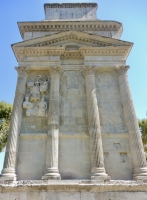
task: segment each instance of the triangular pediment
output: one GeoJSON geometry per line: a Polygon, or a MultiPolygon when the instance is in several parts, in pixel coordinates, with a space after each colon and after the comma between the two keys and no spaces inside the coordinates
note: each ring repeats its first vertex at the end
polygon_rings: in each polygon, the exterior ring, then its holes
{"type": "Polygon", "coordinates": [[[76,31],[66,31],[68,32],[63,32],[56,34],[51,35],[37,38],[25,41],[15,44],[12,46],[13,48],[18,47],[57,47],[75,46],[73,45],[81,47],[82,46],[100,47],[113,46],[132,46],[132,43],[124,41],[106,37],[93,34],[89,34],[84,32],[76,31]]]}
{"type": "Polygon", "coordinates": [[[68,32],[63,32],[55,34],[48,36],[41,37],[28,40],[12,45],[13,50],[18,61],[19,61],[26,57],[44,56],[48,56],[52,55],[57,56],[65,55],[69,54],[69,57],[74,56],[72,57],[79,56],[83,56],[83,57],[87,55],[98,56],[123,56],[125,60],[126,59],[131,49],[133,44],[132,43],[120,40],[93,34],[89,34],[84,32],[76,31],[66,31],[68,32]]]}

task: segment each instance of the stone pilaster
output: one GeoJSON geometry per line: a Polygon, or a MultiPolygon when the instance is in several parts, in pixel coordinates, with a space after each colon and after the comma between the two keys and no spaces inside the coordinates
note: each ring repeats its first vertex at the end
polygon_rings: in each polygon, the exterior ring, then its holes
{"type": "Polygon", "coordinates": [[[134,167],[133,178],[135,180],[147,180],[147,164],[146,162],[144,150],[141,138],[141,136],[135,111],[133,103],[132,97],[128,80],[127,72],[129,68],[129,66],[122,66],[115,69],[117,70],[120,93],[123,107],[123,108],[125,120],[129,135],[129,139],[130,149],[132,157],[133,167],[134,167]]]}
{"type": "Polygon", "coordinates": [[[45,175],[41,178],[44,179],[50,180],[53,179],[57,180],[61,179],[59,172],[58,165],[58,155],[59,137],[59,91],[60,73],[60,67],[50,67],[49,69],[51,80],[50,92],[49,109],[49,113],[48,118],[49,116],[48,125],[48,136],[47,145],[46,164],[46,168],[45,175]]]}
{"type": "Polygon", "coordinates": [[[92,169],[91,170],[92,174],[91,179],[103,180],[107,180],[111,178],[106,174],[104,163],[103,151],[101,134],[100,125],[99,113],[97,99],[96,95],[95,76],[95,68],[93,67],[89,67],[89,66],[83,68],[86,82],[86,89],[87,101],[88,121],[89,129],[90,141],[91,165],[92,169]]]}
{"type": "Polygon", "coordinates": [[[7,143],[5,156],[3,168],[0,179],[5,180],[16,180],[17,178],[17,170],[16,172],[17,158],[18,147],[20,128],[21,128],[22,114],[22,106],[24,98],[26,85],[27,79],[27,74],[28,68],[26,67],[16,67],[15,69],[17,70],[18,74],[18,78],[17,83],[15,96],[14,101],[12,114],[10,123],[10,127],[9,132],[8,139],[7,143]]]}

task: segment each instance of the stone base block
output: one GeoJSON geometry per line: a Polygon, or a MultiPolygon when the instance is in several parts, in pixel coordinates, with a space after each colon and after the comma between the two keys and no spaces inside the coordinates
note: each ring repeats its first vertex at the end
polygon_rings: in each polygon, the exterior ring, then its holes
{"type": "Polygon", "coordinates": [[[52,200],[56,199],[63,200],[100,200],[109,200],[107,199],[116,200],[143,200],[147,199],[147,184],[139,181],[110,181],[106,183],[97,183],[90,180],[78,180],[74,181],[64,180],[46,180],[30,181],[32,180],[25,181],[14,181],[0,182],[0,199],[8,200],[12,199],[31,200],[52,200]]]}

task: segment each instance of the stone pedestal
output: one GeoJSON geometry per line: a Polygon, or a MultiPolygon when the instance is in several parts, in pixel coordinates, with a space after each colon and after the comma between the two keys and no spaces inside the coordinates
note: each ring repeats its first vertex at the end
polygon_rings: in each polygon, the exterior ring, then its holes
{"type": "Polygon", "coordinates": [[[4,162],[4,164],[0,180],[16,180],[17,178],[17,173],[16,169],[17,163],[17,155],[18,151],[19,135],[21,126],[22,114],[22,105],[24,98],[26,85],[27,79],[27,74],[28,68],[26,67],[18,67],[14,69],[16,69],[18,73],[18,77],[16,90],[15,97],[14,101],[12,114],[11,118],[10,127],[7,144],[4,162]]]}
{"type": "Polygon", "coordinates": [[[130,148],[133,164],[134,168],[133,175],[133,179],[136,180],[147,180],[147,165],[144,150],[141,138],[141,134],[139,128],[134,107],[130,89],[128,81],[127,71],[129,68],[129,66],[122,66],[117,69],[118,75],[118,80],[119,84],[120,92],[123,108],[126,125],[128,129],[129,137],[130,148]]]}
{"type": "Polygon", "coordinates": [[[95,68],[93,67],[87,66],[83,68],[86,82],[86,87],[87,103],[88,117],[88,121],[90,140],[90,145],[91,163],[92,167],[91,172],[92,174],[91,179],[96,179],[100,181],[107,180],[111,179],[110,178],[106,173],[104,165],[103,151],[101,134],[100,125],[99,112],[98,107],[96,94],[95,77],[95,68]]]}
{"type": "Polygon", "coordinates": [[[45,175],[41,178],[44,179],[50,180],[53,179],[57,179],[57,180],[61,179],[58,168],[58,155],[59,137],[59,89],[60,71],[60,67],[52,67],[49,69],[51,80],[50,94],[49,107],[49,111],[48,130],[47,151],[46,158],[46,168],[45,175]],[[50,155],[50,160],[49,158],[50,155]]]}

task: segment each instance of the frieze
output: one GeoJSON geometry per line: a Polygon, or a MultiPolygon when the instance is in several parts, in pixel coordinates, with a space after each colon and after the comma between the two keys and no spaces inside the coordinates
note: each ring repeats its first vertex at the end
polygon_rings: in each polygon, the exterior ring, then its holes
{"type": "Polygon", "coordinates": [[[16,57],[18,61],[24,59],[22,58],[27,56],[29,57],[36,56],[55,56],[60,55],[64,56],[64,55],[68,57],[76,57],[80,55],[81,55],[81,57],[93,55],[91,56],[124,56],[125,60],[126,59],[130,51],[130,48],[126,47],[104,47],[106,48],[98,47],[91,47],[87,46],[86,48],[79,48],[79,50],[71,52],[66,52],[66,51],[62,49],[61,51],[57,49],[51,50],[50,47],[42,48],[43,47],[35,48],[30,47],[23,48],[19,47],[15,49],[15,51],[16,57]]]}

